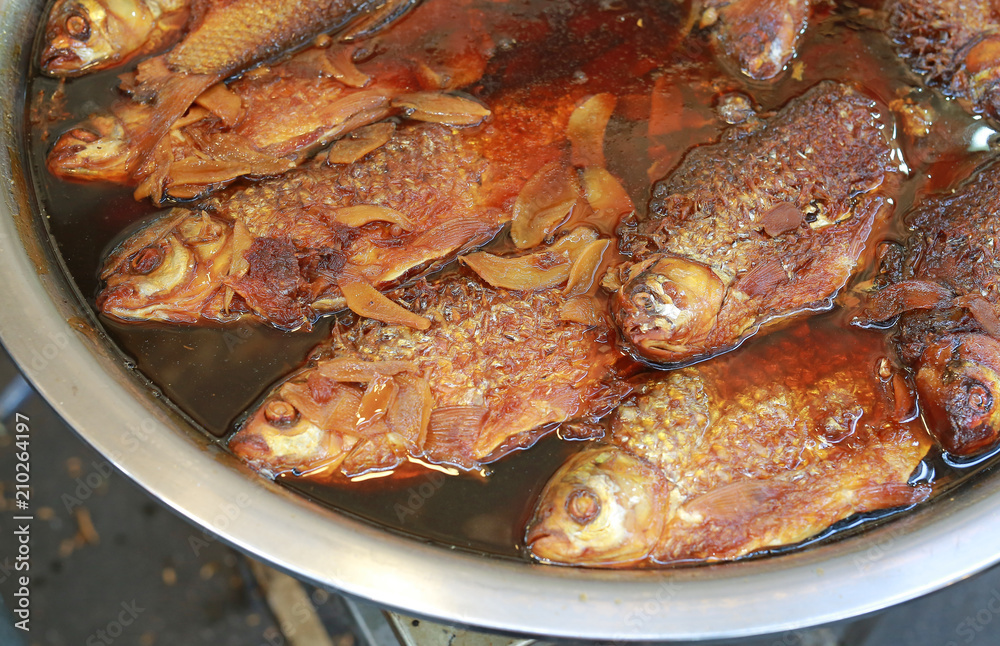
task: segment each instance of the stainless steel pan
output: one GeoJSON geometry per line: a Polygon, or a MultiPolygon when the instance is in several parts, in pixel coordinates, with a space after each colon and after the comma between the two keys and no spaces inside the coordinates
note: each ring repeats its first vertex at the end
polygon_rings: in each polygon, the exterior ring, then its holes
{"type": "Polygon", "coordinates": [[[539,566],[477,556],[409,540],[330,512],[253,475],[221,451],[150,393],[103,334],[63,271],[44,228],[20,157],[25,129],[23,103],[28,57],[42,6],[25,0],[6,0],[0,7],[0,82],[3,145],[0,154],[0,339],[33,383],[80,435],[158,500],[218,538],[299,577],[411,613],[473,626],[557,636],[615,639],[685,639],[731,637],[793,629],[862,614],[919,596],[988,567],[1000,558],[1000,473],[988,474],[906,516],[856,536],[787,555],[733,564],[658,572],[596,571],[539,566]]]}

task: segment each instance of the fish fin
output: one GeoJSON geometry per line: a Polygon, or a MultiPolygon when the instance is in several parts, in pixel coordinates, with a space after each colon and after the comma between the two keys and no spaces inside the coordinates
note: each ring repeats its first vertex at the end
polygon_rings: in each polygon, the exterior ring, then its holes
{"type": "Polygon", "coordinates": [[[912,485],[905,483],[889,483],[891,484],[870,485],[859,488],[856,493],[858,500],[858,511],[866,511],[913,505],[927,499],[931,492],[931,486],[927,484],[912,485]]]}
{"type": "Polygon", "coordinates": [[[424,445],[425,454],[432,460],[445,462],[466,468],[471,468],[475,465],[474,446],[483,429],[488,410],[481,406],[448,406],[435,409],[431,412],[424,445]]]}
{"type": "Polygon", "coordinates": [[[139,168],[176,120],[183,116],[199,95],[219,80],[218,75],[200,74],[179,74],[170,70],[162,56],[141,63],[134,78],[129,81],[123,80],[122,89],[129,93],[134,100],[147,106],[142,119],[136,119],[126,125],[133,152],[128,165],[130,173],[139,168]]]}
{"type": "Polygon", "coordinates": [[[713,489],[690,500],[685,506],[686,510],[697,514],[716,523],[742,523],[758,514],[765,503],[777,499],[793,488],[789,483],[771,480],[739,480],[713,489]]]}

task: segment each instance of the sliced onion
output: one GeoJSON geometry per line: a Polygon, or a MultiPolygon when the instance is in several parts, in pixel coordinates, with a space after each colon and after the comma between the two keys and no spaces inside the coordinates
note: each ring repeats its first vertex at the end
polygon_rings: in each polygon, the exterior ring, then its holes
{"type": "Polygon", "coordinates": [[[377,376],[391,377],[404,372],[416,372],[416,365],[410,362],[395,360],[369,361],[347,357],[336,358],[317,362],[315,369],[317,374],[337,382],[358,383],[369,383],[377,376]]]}
{"type": "Polygon", "coordinates": [[[242,101],[238,94],[233,92],[223,83],[217,83],[206,90],[195,99],[195,103],[219,117],[225,126],[233,126],[238,120],[242,111],[242,101]]]}
{"type": "Polygon", "coordinates": [[[602,167],[606,164],[603,150],[606,128],[617,102],[616,96],[609,93],[602,93],[593,96],[576,108],[570,117],[567,127],[567,135],[572,147],[571,160],[574,166],[580,167],[595,166],[602,167]]]}
{"type": "Polygon", "coordinates": [[[351,164],[355,163],[369,153],[383,145],[390,140],[395,130],[395,125],[391,122],[381,122],[360,128],[334,143],[329,148],[326,154],[326,163],[331,164],[351,164]]]}
{"type": "Polygon", "coordinates": [[[329,65],[324,69],[342,83],[350,87],[359,88],[365,87],[371,80],[370,76],[360,71],[356,66],[353,59],[355,48],[344,46],[336,46],[330,48],[327,53],[327,60],[329,65]]]}
{"type": "Polygon", "coordinates": [[[393,100],[391,105],[403,110],[407,117],[415,120],[459,126],[467,126],[479,124],[492,113],[489,109],[474,100],[450,94],[435,92],[419,92],[400,95],[393,100]]]}
{"type": "Polygon", "coordinates": [[[569,273],[564,293],[568,297],[578,296],[589,292],[594,284],[598,270],[602,262],[605,252],[610,244],[610,240],[605,239],[594,241],[586,244],[578,252],[569,273]]]}
{"type": "Polygon", "coordinates": [[[398,391],[397,382],[392,378],[379,375],[372,380],[362,396],[357,412],[356,431],[361,434],[369,434],[373,432],[386,432],[388,428],[383,428],[383,419],[394,402],[398,391]]]}
{"type": "Polygon", "coordinates": [[[385,323],[402,325],[420,330],[425,330],[429,328],[431,323],[429,319],[409,311],[389,299],[369,284],[360,282],[355,282],[340,285],[348,307],[358,315],[381,321],[385,323]]]}
{"type": "Polygon", "coordinates": [[[622,185],[612,174],[602,167],[591,166],[584,169],[582,180],[583,193],[595,214],[594,223],[607,235],[612,235],[617,227],[621,216],[634,211],[634,204],[622,185]]]}
{"type": "Polygon", "coordinates": [[[510,235],[515,245],[521,250],[538,245],[561,224],[568,219],[581,194],[575,171],[562,162],[553,162],[540,168],[521,190],[514,204],[512,218],[510,235]]]}
{"type": "Polygon", "coordinates": [[[591,296],[581,295],[569,299],[560,307],[559,314],[560,320],[577,323],[589,326],[596,326],[601,325],[604,321],[596,299],[591,296]]]}
{"type": "Polygon", "coordinates": [[[430,387],[426,380],[413,374],[404,373],[394,377],[398,389],[394,403],[387,413],[387,423],[392,432],[399,434],[415,447],[422,447],[426,439],[431,413],[434,403],[430,387]]]}
{"type": "Polygon", "coordinates": [[[414,228],[413,222],[404,214],[394,209],[376,205],[355,205],[357,206],[344,207],[336,209],[332,212],[332,217],[336,222],[352,227],[359,227],[372,222],[386,222],[398,225],[409,232],[414,228]]]}
{"type": "Polygon", "coordinates": [[[473,253],[459,259],[474,271],[489,284],[501,288],[520,291],[535,291],[555,286],[563,282],[568,278],[571,265],[569,254],[544,251],[520,257],[506,258],[483,252],[473,253]]]}

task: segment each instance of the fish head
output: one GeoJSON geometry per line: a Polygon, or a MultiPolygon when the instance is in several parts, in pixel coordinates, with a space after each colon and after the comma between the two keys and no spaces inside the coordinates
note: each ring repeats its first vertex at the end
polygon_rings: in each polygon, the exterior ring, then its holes
{"type": "Polygon", "coordinates": [[[945,450],[956,456],[968,457],[981,453],[995,445],[1000,434],[1000,342],[984,334],[969,334],[941,339],[927,348],[919,360],[916,382],[918,394],[929,429],[945,450]]]}
{"type": "Polygon", "coordinates": [[[647,558],[659,540],[667,510],[664,480],[652,465],[615,447],[606,446],[583,451],[575,455],[560,468],[544,488],[526,532],[526,544],[533,557],[546,562],[585,565],[627,565],[647,558]]]}
{"type": "Polygon", "coordinates": [[[231,450],[258,470],[274,474],[291,470],[300,473],[337,467],[359,440],[352,428],[357,419],[356,409],[363,391],[355,386],[330,382],[317,375],[318,369],[310,366],[294,374],[273,390],[251,414],[229,442],[231,450]],[[314,386],[314,380],[326,385],[314,386]]]}
{"type": "Polygon", "coordinates": [[[120,119],[111,115],[94,115],[85,122],[62,134],[50,150],[46,162],[48,170],[54,175],[63,179],[92,179],[120,183],[130,182],[128,163],[131,152],[125,127],[120,119]]]}
{"type": "Polygon", "coordinates": [[[628,271],[630,276],[611,298],[611,312],[626,341],[644,358],[657,363],[675,363],[701,355],[700,345],[713,329],[722,306],[725,288],[719,276],[707,265],[674,256],[664,256],[646,260],[628,271]]]}
{"type": "Polygon", "coordinates": [[[105,284],[97,298],[98,310],[111,317],[129,321],[160,321],[180,323],[194,323],[222,299],[225,278],[229,273],[233,257],[233,224],[206,212],[174,209],[140,229],[115,248],[106,261],[100,276],[105,284]]]}
{"type": "Polygon", "coordinates": [[[45,45],[41,57],[41,67],[44,72],[54,76],[73,76],[108,67],[115,64],[141,46],[154,25],[142,3],[134,0],[59,0],[50,11],[45,33],[45,45]]]}
{"type": "Polygon", "coordinates": [[[229,441],[229,446],[233,453],[259,470],[275,474],[294,469],[300,469],[325,458],[330,454],[329,440],[338,437],[326,431],[303,415],[293,404],[276,393],[268,397],[262,405],[251,415],[240,429],[229,441]]]}

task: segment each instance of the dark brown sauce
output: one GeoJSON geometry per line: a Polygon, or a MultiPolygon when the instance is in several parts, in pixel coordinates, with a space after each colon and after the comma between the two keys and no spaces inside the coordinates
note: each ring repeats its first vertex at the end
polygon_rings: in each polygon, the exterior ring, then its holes
{"type": "MultiPolygon", "coordinates": [[[[542,86],[556,79],[571,79],[589,93],[613,92],[619,105],[608,131],[606,146],[609,170],[623,180],[638,209],[646,209],[652,180],[665,176],[692,146],[715,141],[725,126],[714,110],[718,95],[732,90],[747,93],[764,111],[777,108],[824,78],[855,81],[882,103],[887,129],[895,125],[887,104],[902,96],[911,96],[937,113],[935,133],[921,140],[896,132],[909,170],[897,197],[896,217],[873,234],[857,283],[870,279],[878,240],[903,237],[906,231],[901,215],[925,193],[943,190],[968,174],[984,157],[968,148],[982,124],[953,103],[923,89],[897,59],[888,40],[878,30],[878,16],[869,6],[848,4],[818,10],[795,62],[774,82],[758,83],[741,76],[718,62],[706,37],[697,33],[685,40],[680,31],[686,20],[679,5],[658,0],[624,0],[609,2],[523,0],[509,5],[513,16],[506,33],[497,34],[498,52],[484,78],[469,90],[486,101],[500,86],[542,86]]],[[[521,533],[538,492],[557,467],[582,444],[562,441],[553,434],[527,451],[518,452],[491,466],[489,478],[475,475],[452,477],[421,469],[405,469],[392,476],[343,485],[328,485],[286,476],[278,480],[314,500],[395,531],[438,543],[502,556],[521,557],[521,533]]],[[[192,328],[100,322],[134,367],[176,406],[216,439],[225,437],[250,405],[303,360],[311,348],[328,334],[329,318],[309,333],[285,334],[257,324],[226,328],[192,328]]],[[[42,112],[56,91],[64,92],[68,115],[53,124],[39,124],[29,135],[29,157],[42,212],[67,269],[91,307],[98,288],[97,272],[102,256],[128,226],[155,211],[147,202],[135,203],[129,189],[57,181],[44,170],[44,154],[59,133],[114,99],[117,71],[87,76],[63,83],[34,74],[29,93],[36,112],[42,112]]],[[[883,333],[851,329],[842,309],[813,318],[808,324],[821,337],[833,331],[866,346],[872,360],[888,354],[883,333]]],[[[971,473],[934,456],[927,460],[939,494],[971,473]]],[[[738,350],[726,359],[733,371],[753,372],[738,350]]],[[[857,526],[856,517],[823,534],[820,539],[857,526]]],[[[767,337],[746,344],[767,343],[767,337]]]]}

